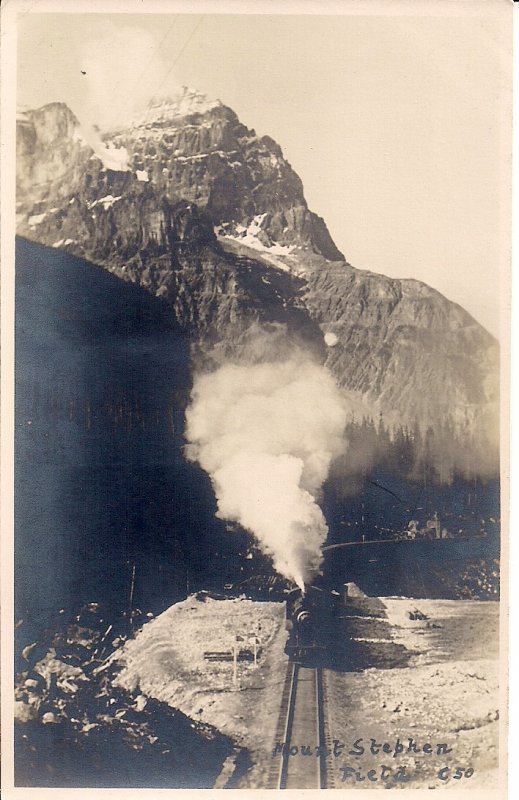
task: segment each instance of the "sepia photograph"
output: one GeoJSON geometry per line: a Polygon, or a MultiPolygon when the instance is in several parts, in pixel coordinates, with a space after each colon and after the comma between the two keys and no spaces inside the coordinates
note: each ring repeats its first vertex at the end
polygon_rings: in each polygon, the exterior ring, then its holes
{"type": "Polygon", "coordinates": [[[375,790],[472,790],[480,797],[506,797],[507,660],[508,432],[511,212],[512,4],[506,0],[345,0],[341,2],[59,2],[12,0],[2,8],[2,295],[3,733],[3,789],[8,800],[57,796],[102,797],[104,790],[375,790]]]}

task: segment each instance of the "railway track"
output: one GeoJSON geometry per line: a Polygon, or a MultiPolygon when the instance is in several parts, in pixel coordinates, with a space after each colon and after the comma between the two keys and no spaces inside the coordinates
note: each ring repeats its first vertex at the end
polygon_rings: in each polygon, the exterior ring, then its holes
{"type": "Polygon", "coordinates": [[[333,777],[328,767],[327,754],[330,744],[327,728],[325,708],[325,684],[324,671],[320,668],[304,667],[294,663],[289,663],[283,692],[281,713],[278,728],[278,742],[284,744],[274,786],[279,789],[317,789],[333,788],[333,777]]]}

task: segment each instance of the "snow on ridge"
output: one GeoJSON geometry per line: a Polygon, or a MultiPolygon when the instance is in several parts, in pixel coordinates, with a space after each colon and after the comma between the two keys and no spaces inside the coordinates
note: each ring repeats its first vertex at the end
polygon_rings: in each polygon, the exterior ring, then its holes
{"type": "Polygon", "coordinates": [[[226,230],[229,226],[229,222],[219,226],[215,226],[214,231],[217,237],[222,240],[230,240],[239,244],[248,246],[264,255],[273,265],[282,270],[289,272],[293,271],[291,267],[285,262],[276,258],[277,256],[293,258],[292,253],[296,249],[295,245],[286,246],[274,241],[269,245],[265,245],[257,238],[261,229],[261,225],[266,216],[266,213],[257,215],[252,219],[247,228],[243,225],[239,223],[234,225],[234,233],[230,233],[226,230]]]}
{"type": "Polygon", "coordinates": [[[247,228],[240,225],[235,226],[237,233],[242,234],[238,237],[231,237],[242,243],[260,251],[274,255],[290,255],[296,247],[294,245],[288,246],[282,245],[274,241],[269,245],[265,245],[257,238],[262,228],[262,223],[267,215],[265,212],[254,216],[247,228]]]}
{"type": "Polygon", "coordinates": [[[29,112],[31,110],[29,106],[24,104],[18,104],[16,110],[16,122],[30,122],[29,112]]]}
{"type": "Polygon", "coordinates": [[[114,142],[110,141],[106,143],[102,140],[98,130],[92,125],[80,123],[74,127],[72,135],[72,141],[88,146],[94,151],[94,157],[99,158],[104,168],[114,171],[129,171],[129,155],[125,147],[117,147],[114,142]]]}
{"type": "Polygon", "coordinates": [[[54,248],[58,248],[64,246],[68,246],[68,245],[77,243],[77,240],[74,240],[70,238],[66,238],[68,239],[61,239],[53,243],[52,247],[54,248]]]}
{"type": "Polygon", "coordinates": [[[43,214],[33,215],[28,218],[28,225],[31,227],[41,224],[47,215],[47,213],[41,213],[43,214]]]}
{"type": "Polygon", "coordinates": [[[113,197],[115,196],[109,194],[92,202],[87,205],[91,209],[98,205],[102,205],[105,210],[113,206],[114,203],[122,199],[122,196],[113,197]]]}
{"type": "MultiPolygon", "coordinates": [[[[172,158],[172,160],[181,162],[196,161],[201,161],[215,155],[228,161],[230,156],[236,153],[236,150],[230,151],[225,151],[220,149],[202,153],[198,153],[191,155],[181,155],[179,150],[174,151],[172,158]]],[[[230,166],[242,166],[241,162],[230,162],[230,166]]]]}
{"type": "Polygon", "coordinates": [[[181,92],[171,96],[154,97],[145,111],[133,120],[132,127],[141,127],[158,124],[162,124],[172,119],[193,114],[203,114],[223,104],[217,99],[211,99],[195,89],[183,86],[181,92]]]}

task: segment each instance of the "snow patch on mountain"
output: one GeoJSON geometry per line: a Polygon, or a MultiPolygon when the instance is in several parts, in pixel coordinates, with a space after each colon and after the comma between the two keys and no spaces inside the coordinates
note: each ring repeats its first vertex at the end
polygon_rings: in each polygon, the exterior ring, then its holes
{"type": "Polygon", "coordinates": [[[109,143],[106,146],[98,145],[94,148],[96,153],[102,162],[104,167],[113,171],[129,171],[129,157],[126,148],[118,148],[109,143]]]}
{"type": "MultiPolygon", "coordinates": [[[[268,214],[265,213],[254,216],[247,227],[241,224],[235,224],[233,234],[224,229],[229,225],[216,226],[214,230],[217,236],[233,240],[239,243],[260,251],[271,255],[288,256],[296,249],[294,245],[288,246],[282,245],[275,241],[270,241],[268,245],[261,241],[259,236],[262,231],[262,222],[268,214]]],[[[289,272],[288,266],[284,265],[281,267],[289,272]]]]}

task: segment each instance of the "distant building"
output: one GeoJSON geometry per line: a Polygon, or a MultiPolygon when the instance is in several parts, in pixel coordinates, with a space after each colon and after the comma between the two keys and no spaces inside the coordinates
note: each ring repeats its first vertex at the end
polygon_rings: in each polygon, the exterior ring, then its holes
{"type": "Polygon", "coordinates": [[[441,527],[440,519],[437,510],[431,519],[427,520],[425,527],[421,528],[420,529],[418,520],[410,520],[405,534],[408,539],[426,538],[433,539],[438,539],[451,538],[447,529],[441,527]]]}
{"type": "Polygon", "coordinates": [[[441,533],[442,535],[440,521],[438,516],[438,512],[436,511],[433,516],[433,518],[427,521],[426,526],[426,536],[429,538],[442,538],[441,533]]]}

